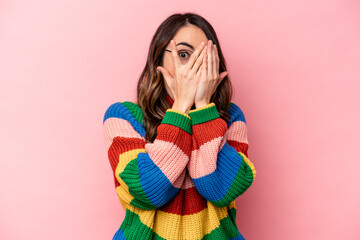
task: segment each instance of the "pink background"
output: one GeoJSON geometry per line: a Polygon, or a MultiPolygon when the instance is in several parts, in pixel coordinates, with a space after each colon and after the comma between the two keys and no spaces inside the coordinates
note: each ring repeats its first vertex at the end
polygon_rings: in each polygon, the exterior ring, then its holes
{"type": "Polygon", "coordinates": [[[275,1],[177,1],[76,1],[72,0],[54,1],[13,1],[0,1],[0,108],[1,112],[0,149],[0,239],[110,239],[121,224],[124,214],[115,191],[112,174],[103,139],[102,120],[106,108],[115,101],[134,100],[137,80],[144,65],[150,40],[159,24],[172,13],[193,11],[203,16],[212,24],[218,35],[235,89],[234,101],[241,106],[247,119],[249,139],[249,156],[258,172],[255,182],[236,202],[238,228],[247,240],[258,239],[360,239],[360,183],[358,146],[360,132],[359,95],[360,83],[360,5],[358,1],[331,0],[275,1]]]}

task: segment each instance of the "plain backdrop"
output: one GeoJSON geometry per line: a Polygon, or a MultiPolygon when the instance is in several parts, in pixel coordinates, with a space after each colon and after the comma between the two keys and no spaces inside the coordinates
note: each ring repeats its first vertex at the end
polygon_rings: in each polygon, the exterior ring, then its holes
{"type": "Polygon", "coordinates": [[[174,13],[195,12],[206,18],[217,32],[234,88],[234,101],[244,110],[248,126],[249,156],[257,171],[257,177],[251,187],[236,200],[238,228],[247,240],[281,239],[360,239],[360,176],[359,172],[360,96],[360,2],[355,0],[239,1],[94,1],[78,1],[74,0],[52,1],[38,0],[30,1],[2,0],[0,4],[0,193],[0,239],[51,239],[55,240],[74,239],[111,239],[124,218],[124,212],[116,195],[111,168],[108,160],[103,137],[103,117],[108,105],[118,101],[135,100],[137,82],[145,63],[151,38],[162,21],[174,13]]]}

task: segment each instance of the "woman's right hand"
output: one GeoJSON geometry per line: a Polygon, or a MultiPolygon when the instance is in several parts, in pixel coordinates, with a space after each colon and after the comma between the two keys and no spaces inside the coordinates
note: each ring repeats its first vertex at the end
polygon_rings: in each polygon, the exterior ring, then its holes
{"type": "Polygon", "coordinates": [[[189,111],[194,103],[197,86],[202,71],[199,69],[203,62],[206,56],[206,47],[204,41],[198,46],[189,59],[187,63],[183,65],[180,60],[176,47],[175,41],[171,40],[170,44],[171,48],[171,54],[174,66],[175,73],[173,78],[168,70],[161,66],[156,67],[162,74],[169,87],[171,90],[174,97],[174,102],[172,108],[173,109],[179,110],[188,114],[189,111]]]}

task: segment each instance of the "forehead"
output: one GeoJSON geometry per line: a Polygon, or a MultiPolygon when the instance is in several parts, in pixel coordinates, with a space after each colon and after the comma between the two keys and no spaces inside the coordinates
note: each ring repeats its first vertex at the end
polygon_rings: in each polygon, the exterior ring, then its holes
{"type": "MultiPolygon", "coordinates": [[[[192,25],[188,25],[181,27],[177,32],[173,38],[176,43],[177,44],[181,42],[185,42],[190,44],[191,45],[196,49],[201,43],[203,41],[206,43],[208,39],[202,29],[196,26],[192,25]]],[[[185,45],[178,45],[182,47],[185,45]]]]}

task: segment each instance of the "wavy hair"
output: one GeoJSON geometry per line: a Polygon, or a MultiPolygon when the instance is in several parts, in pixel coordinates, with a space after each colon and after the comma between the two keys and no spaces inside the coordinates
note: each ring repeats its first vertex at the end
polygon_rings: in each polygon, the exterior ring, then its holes
{"type": "MultiPolygon", "coordinates": [[[[139,78],[137,86],[137,103],[142,110],[143,114],[143,124],[146,131],[145,138],[146,142],[153,142],[157,135],[157,128],[164,116],[168,108],[172,108],[167,98],[167,94],[163,77],[160,71],[156,68],[163,65],[163,57],[165,48],[181,27],[191,24],[196,26],[203,30],[208,40],[212,40],[213,44],[216,44],[219,56],[219,74],[227,70],[226,65],[217,36],[213,28],[207,20],[195,13],[188,12],[183,14],[178,13],[170,16],[161,23],[154,35],[150,44],[146,64],[139,78]]],[[[233,92],[232,86],[228,74],[221,82],[212,96],[209,102],[214,102],[221,118],[228,122],[230,117],[227,111],[230,106],[233,92]]]]}

